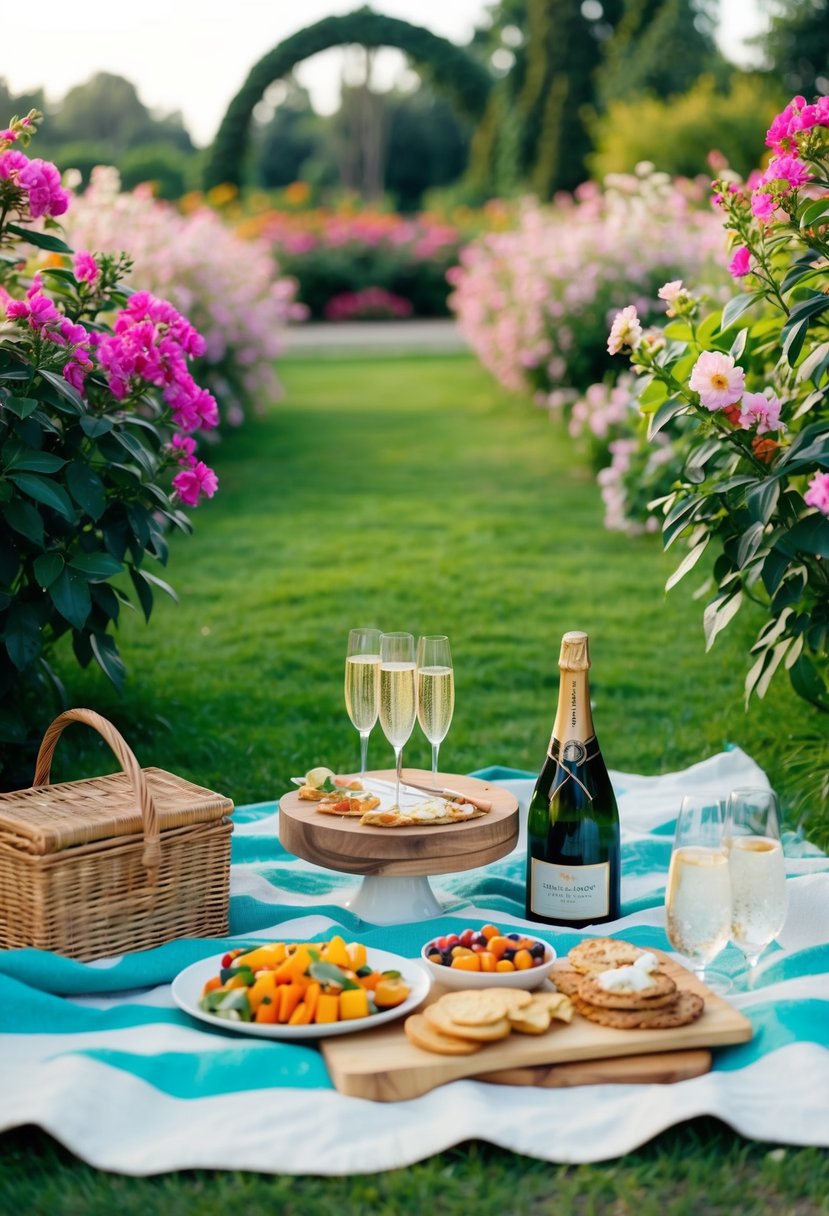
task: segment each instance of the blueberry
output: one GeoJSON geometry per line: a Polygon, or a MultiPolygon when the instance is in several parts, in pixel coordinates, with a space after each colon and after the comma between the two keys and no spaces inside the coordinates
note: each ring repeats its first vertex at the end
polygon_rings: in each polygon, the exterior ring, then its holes
{"type": "Polygon", "coordinates": [[[533,958],[544,959],[546,952],[546,948],[544,944],[539,942],[533,944],[530,950],[531,955],[533,958]]]}
{"type": "Polygon", "coordinates": [[[451,948],[442,951],[442,961],[443,965],[447,966],[451,966],[453,959],[451,948]]]}
{"type": "Polygon", "coordinates": [[[516,951],[513,949],[506,949],[502,957],[508,961],[513,961],[515,957],[516,951]]]}
{"type": "Polygon", "coordinates": [[[513,932],[506,935],[510,940],[515,941],[521,941],[521,934],[513,932]]]}
{"type": "Polygon", "coordinates": [[[434,942],[430,942],[425,948],[425,952],[428,956],[437,951],[437,947],[434,942]]]}
{"type": "Polygon", "coordinates": [[[478,934],[473,940],[474,944],[482,946],[487,946],[489,940],[482,934],[478,934]]]}

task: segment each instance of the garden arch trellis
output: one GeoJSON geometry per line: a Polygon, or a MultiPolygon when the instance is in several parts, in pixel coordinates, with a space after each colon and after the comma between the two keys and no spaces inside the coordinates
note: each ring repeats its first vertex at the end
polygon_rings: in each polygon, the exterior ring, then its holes
{"type": "Polygon", "coordinates": [[[254,65],[245,82],[228,107],[213,144],[205,172],[206,187],[227,183],[240,185],[252,112],[270,84],[282,78],[304,59],[332,47],[355,43],[369,48],[392,47],[403,51],[419,69],[425,71],[438,89],[443,92],[462,114],[477,123],[483,115],[494,80],[486,66],[460,47],[426,29],[400,19],[361,9],[350,14],[328,17],[299,31],[277,45],[254,65]]]}

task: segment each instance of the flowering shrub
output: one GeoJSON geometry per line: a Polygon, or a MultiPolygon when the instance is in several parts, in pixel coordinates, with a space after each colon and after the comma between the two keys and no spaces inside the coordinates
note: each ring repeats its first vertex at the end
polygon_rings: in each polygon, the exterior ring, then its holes
{"type": "Polygon", "coordinates": [[[484,235],[464,249],[450,277],[455,289],[449,302],[468,341],[486,367],[510,390],[531,390],[541,402],[561,388],[583,388],[602,377],[610,367],[606,346],[608,317],[634,294],[639,313],[646,317],[657,313],[656,287],[679,270],[718,283],[722,278],[713,261],[722,248],[722,234],[714,215],[700,206],[700,190],[691,183],[672,184],[667,177],[643,166],[637,176],[610,176],[602,188],[590,182],[551,207],[525,202],[514,230],[484,235]]]}
{"type": "Polygon", "coordinates": [[[121,194],[117,171],[109,168],[94,169],[89,189],[74,202],[65,227],[75,244],[114,253],[125,249],[134,262],[127,279],[132,287],[161,293],[191,318],[204,338],[204,349],[197,362],[197,374],[210,388],[221,406],[223,421],[235,426],[242,422],[246,411],[276,399],[281,389],[272,363],[281,350],[281,333],[287,321],[305,315],[294,302],[295,284],[290,278],[282,277],[268,247],[260,241],[241,240],[215,211],[203,205],[184,217],[170,204],[155,199],[147,186],[121,194]]]}
{"type": "Polygon", "coordinates": [[[747,288],[720,311],[703,315],[700,299],[679,281],[666,284],[661,293],[672,319],[661,334],[643,334],[635,308],[626,308],[614,319],[608,349],[628,352],[640,377],[639,405],[649,420],[649,436],[657,441],[668,427],[680,428],[676,480],[654,506],[662,510],[665,547],[683,537],[688,551],[667,585],[672,586],[691,570],[714,541],[719,554],[713,568],[714,592],[705,609],[704,622],[708,648],[748,598],[764,605],[769,616],[753,647],[754,660],[746,678],[746,694],[763,696],[778,669],[788,669],[794,689],[819,710],[829,711],[829,277],[829,97],[810,105],[797,96],[773,121],[766,140],[773,153],[767,168],[743,184],[728,177],[714,184],[732,247],[729,272],[747,288]]]}
{"type": "Polygon", "coordinates": [[[373,286],[410,302],[413,313],[422,316],[446,315],[448,289],[445,274],[456,261],[463,238],[457,227],[425,216],[411,218],[377,211],[334,211],[319,209],[308,211],[269,211],[244,219],[237,230],[243,235],[265,241],[273,250],[282,267],[298,281],[298,297],[309,309],[312,317],[326,317],[329,303],[341,295],[354,295],[373,286]]]}
{"type": "Polygon", "coordinates": [[[166,528],[191,529],[182,505],[193,506],[216,491],[218,478],[197,456],[194,432],[209,431],[219,421],[215,398],[195,381],[189,366],[205,354],[205,339],[170,303],[146,291],[131,293],[120,284],[131,265],[125,257],[72,250],[53,230],[71,202],[53,166],[23,154],[40,116],[35,111],[0,133],[0,539],[0,746],[25,743],[28,726],[62,690],[48,660],[56,640],[69,633],[76,659],[85,667],[93,658],[118,687],[125,671],[110,629],[129,600],[119,575],[127,574],[139,605],[149,620],[156,588],[173,593],[152,567],[167,562],[166,528]],[[37,271],[36,258],[48,253],[49,266],[37,271]]]}
{"type": "Polygon", "coordinates": [[[410,316],[413,310],[410,301],[391,293],[380,287],[369,287],[353,293],[342,293],[330,299],[325,308],[325,315],[328,320],[339,321],[362,319],[398,319],[410,316]]]}

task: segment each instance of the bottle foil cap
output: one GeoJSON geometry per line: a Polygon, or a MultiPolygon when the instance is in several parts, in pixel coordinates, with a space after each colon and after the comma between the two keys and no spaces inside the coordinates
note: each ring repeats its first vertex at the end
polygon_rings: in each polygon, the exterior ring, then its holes
{"type": "Polygon", "coordinates": [[[559,662],[559,667],[571,670],[588,670],[590,666],[588,635],[581,631],[571,631],[564,634],[562,638],[559,662]]]}

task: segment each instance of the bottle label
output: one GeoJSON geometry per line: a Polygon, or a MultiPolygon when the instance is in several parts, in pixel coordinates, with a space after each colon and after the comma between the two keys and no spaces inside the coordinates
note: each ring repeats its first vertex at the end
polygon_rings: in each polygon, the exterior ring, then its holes
{"type": "Polygon", "coordinates": [[[579,866],[564,866],[532,858],[530,905],[534,913],[555,920],[588,921],[609,915],[610,862],[579,866]]]}

